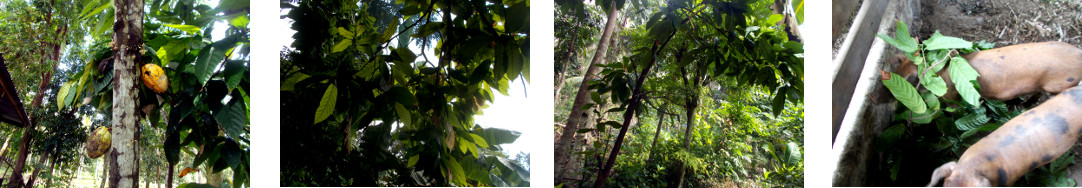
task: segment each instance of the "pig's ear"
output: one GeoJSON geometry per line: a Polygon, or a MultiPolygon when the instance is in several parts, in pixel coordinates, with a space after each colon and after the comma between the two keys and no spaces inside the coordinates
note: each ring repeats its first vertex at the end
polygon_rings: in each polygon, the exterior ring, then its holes
{"type": "Polygon", "coordinates": [[[949,162],[937,168],[933,173],[931,178],[931,182],[927,185],[927,187],[931,187],[936,185],[942,180],[946,177],[950,175],[957,164],[956,162],[949,162]]]}

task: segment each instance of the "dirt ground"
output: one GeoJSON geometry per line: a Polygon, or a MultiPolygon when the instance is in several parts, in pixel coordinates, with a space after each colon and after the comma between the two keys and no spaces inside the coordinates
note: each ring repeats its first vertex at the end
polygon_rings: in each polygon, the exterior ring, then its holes
{"type": "Polygon", "coordinates": [[[986,40],[995,43],[997,47],[1030,42],[1055,41],[1061,41],[1082,47],[1082,1],[1072,0],[923,0],[921,4],[920,25],[918,33],[924,40],[938,29],[943,35],[960,37],[967,40],[974,41],[986,40]]]}
{"type": "MultiPolygon", "coordinates": [[[[922,0],[920,13],[917,35],[922,39],[928,39],[937,29],[943,35],[959,37],[971,41],[977,41],[984,40],[995,43],[997,47],[1030,42],[1059,41],[1082,47],[1082,1],[1074,0],[922,0]]],[[[1068,166],[1068,175],[1078,183],[1082,185],[1082,157],[1076,157],[1075,164],[1068,166]]],[[[1082,143],[1076,143],[1071,152],[1076,156],[1082,155],[1082,143]]],[[[1039,96],[1039,103],[1047,99],[1048,95],[1039,96]]]]}

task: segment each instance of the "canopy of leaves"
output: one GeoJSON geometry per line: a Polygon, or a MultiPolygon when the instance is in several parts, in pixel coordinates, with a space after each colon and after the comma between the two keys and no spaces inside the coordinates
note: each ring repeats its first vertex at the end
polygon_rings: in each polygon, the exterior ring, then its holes
{"type": "Polygon", "coordinates": [[[511,80],[529,81],[529,3],[523,0],[501,1],[364,0],[360,1],[333,0],[329,1],[281,1],[296,33],[291,48],[283,50],[281,64],[282,186],[529,186],[529,171],[500,152],[499,145],[514,142],[521,133],[500,129],[482,127],[473,123],[473,116],[493,100],[493,90],[506,95],[511,80]]]}

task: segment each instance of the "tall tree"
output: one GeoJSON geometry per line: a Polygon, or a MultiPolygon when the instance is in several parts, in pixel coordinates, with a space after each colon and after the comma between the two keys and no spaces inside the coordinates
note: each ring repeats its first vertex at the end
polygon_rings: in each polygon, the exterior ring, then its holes
{"type": "MultiPolygon", "coordinates": [[[[25,2],[11,2],[6,8],[16,13],[15,18],[25,22],[20,24],[34,24],[32,25],[22,25],[16,24],[6,25],[4,30],[19,33],[19,29],[25,30],[44,31],[42,35],[25,35],[13,34],[5,37],[5,43],[9,42],[19,47],[3,47],[3,51],[9,52],[18,63],[12,63],[10,67],[23,67],[28,68],[32,71],[18,72],[13,74],[13,78],[21,78],[14,82],[27,84],[34,78],[38,78],[38,88],[27,112],[40,107],[42,99],[46,94],[46,89],[49,85],[63,46],[70,39],[67,35],[70,12],[65,11],[67,3],[58,3],[54,0],[40,3],[33,7],[25,2]],[[34,44],[41,45],[34,48],[34,44]],[[34,57],[45,57],[39,59],[34,57]],[[24,62],[24,65],[17,65],[24,62]],[[32,45],[21,46],[27,44],[32,45]]],[[[9,179],[8,187],[18,187],[23,185],[21,173],[25,167],[33,135],[31,130],[35,128],[37,118],[31,117],[31,121],[24,128],[23,136],[20,140],[20,147],[13,174],[9,179]]]]}
{"type": "Polygon", "coordinates": [[[588,69],[583,75],[583,81],[580,85],[578,90],[567,121],[562,131],[560,138],[556,142],[554,150],[554,156],[555,184],[567,184],[564,186],[575,187],[578,182],[570,178],[579,174],[577,166],[581,166],[581,158],[570,151],[579,151],[577,143],[583,140],[582,135],[577,133],[580,126],[585,122],[589,109],[582,109],[585,104],[590,103],[590,92],[587,80],[592,80],[599,70],[598,65],[601,65],[606,57],[610,40],[616,25],[622,4],[615,1],[617,0],[601,0],[607,2],[607,16],[606,24],[594,55],[588,69]]]}
{"type": "Polygon", "coordinates": [[[143,50],[143,25],[144,5],[142,0],[113,0],[116,21],[113,30],[113,48],[115,52],[112,104],[112,149],[110,153],[115,160],[115,166],[111,169],[109,187],[129,188],[137,186],[139,177],[137,160],[138,155],[136,146],[139,116],[136,111],[139,100],[137,83],[140,75],[137,70],[141,57],[140,50],[143,50]]]}

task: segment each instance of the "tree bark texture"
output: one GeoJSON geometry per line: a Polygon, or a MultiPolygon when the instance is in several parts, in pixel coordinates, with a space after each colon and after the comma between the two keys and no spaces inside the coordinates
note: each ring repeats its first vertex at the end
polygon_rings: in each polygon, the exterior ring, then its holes
{"type": "MultiPolygon", "coordinates": [[[[685,133],[684,138],[684,150],[690,153],[690,147],[691,133],[696,124],[695,117],[695,113],[698,106],[698,87],[697,85],[693,87],[695,91],[685,103],[686,109],[686,117],[687,117],[685,133]]],[[[681,165],[679,168],[680,173],[678,183],[678,188],[684,187],[684,181],[687,169],[684,167],[687,165],[681,165]]],[[[698,84],[696,80],[696,84],[698,84]]]]}
{"type": "Polygon", "coordinates": [[[599,188],[603,186],[608,177],[612,167],[614,164],[621,148],[623,140],[629,128],[638,108],[641,104],[644,97],[644,93],[641,87],[647,78],[649,73],[656,64],[657,60],[656,54],[662,49],[664,49],[675,34],[675,30],[672,34],[671,32],[662,44],[655,43],[654,47],[651,49],[651,53],[655,54],[640,72],[635,85],[640,87],[635,87],[632,93],[627,109],[625,110],[623,123],[611,152],[594,185],[595,188],[599,188]]]}
{"type": "Polygon", "coordinates": [[[803,38],[800,32],[798,27],[799,25],[795,15],[785,11],[788,4],[790,4],[791,0],[776,0],[772,3],[771,8],[774,14],[779,14],[784,16],[783,20],[778,22],[777,24],[783,27],[786,33],[789,40],[790,41],[798,42],[803,44],[803,38]]]}
{"type": "Polygon", "coordinates": [[[113,40],[116,60],[114,66],[112,117],[113,138],[111,155],[115,157],[115,165],[110,177],[109,187],[131,188],[138,185],[138,166],[137,141],[138,121],[139,117],[136,113],[138,100],[138,65],[142,63],[140,57],[142,45],[142,27],[144,11],[143,0],[114,0],[115,14],[116,21],[113,30],[113,40]]]}
{"type": "Polygon", "coordinates": [[[582,139],[577,139],[577,132],[581,124],[585,121],[589,111],[582,109],[582,106],[590,102],[588,85],[586,80],[592,80],[599,70],[596,65],[603,64],[608,48],[608,44],[616,24],[619,13],[619,9],[615,7],[616,3],[612,3],[603,33],[597,49],[588,69],[583,75],[583,82],[581,83],[574,102],[565,127],[563,128],[561,137],[556,142],[554,153],[555,184],[565,183],[564,187],[577,187],[577,183],[570,178],[578,175],[581,169],[581,156],[577,156],[570,152],[576,145],[575,143],[582,139]],[[577,160],[579,162],[570,163],[577,160]]]}
{"type": "Polygon", "coordinates": [[[24,130],[22,137],[20,140],[20,147],[18,156],[14,168],[6,186],[10,188],[11,187],[21,187],[23,183],[22,178],[22,172],[25,166],[27,158],[29,154],[29,145],[30,139],[31,129],[28,125],[24,130]]]}

